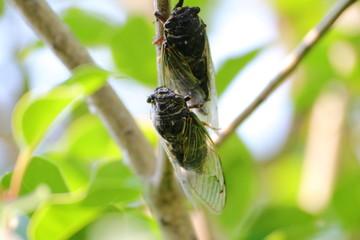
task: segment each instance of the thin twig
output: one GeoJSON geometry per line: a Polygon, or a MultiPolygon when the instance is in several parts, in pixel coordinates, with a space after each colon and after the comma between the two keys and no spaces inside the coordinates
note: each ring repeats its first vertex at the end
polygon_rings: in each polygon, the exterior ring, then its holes
{"type": "Polygon", "coordinates": [[[244,111],[232,122],[225,128],[221,131],[218,137],[215,141],[216,145],[221,145],[227,138],[231,134],[235,131],[237,127],[253,113],[257,108],[262,103],[286,80],[290,73],[294,70],[309,51],[328,31],[341,14],[352,4],[357,0],[342,0],[335,5],[325,16],[316,27],[309,31],[295,50],[286,57],[284,62],[280,69],[278,74],[274,77],[266,87],[244,111]]]}

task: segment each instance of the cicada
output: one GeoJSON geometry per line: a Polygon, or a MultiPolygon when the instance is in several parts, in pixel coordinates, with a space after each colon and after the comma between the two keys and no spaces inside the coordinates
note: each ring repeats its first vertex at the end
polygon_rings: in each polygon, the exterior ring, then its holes
{"type": "Polygon", "coordinates": [[[187,102],[191,100],[189,96],[184,97],[166,88],[161,87],[156,89],[154,93],[148,97],[147,102],[152,104],[151,117],[154,125],[161,138],[162,143],[167,154],[175,170],[176,175],[189,199],[195,204],[194,199],[201,202],[204,205],[212,212],[216,214],[220,214],[225,205],[226,195],[226,187],[220,159],[213,142],[203,124],[199,119],[189,108],[187,102]]]}
{"type": "Polygon", "coordinates": [[[207,123],[214,127],[218,128],[217,99],[213,64],[211,58],[209,45],[206,32],[206,25],[198,15],[200,11],[200,7],[183,7],[183,0],[179,0],[172,13],[168,19],[164,18],[159,12],[154,13],[156,17],[163,22],[164,30],[164,37],[162,38],[162,85],[172,89],[184,96],[188,95],[192,98],[188,101],[190,106],[198,106],[194,111],[202,121],[207,123]]]}

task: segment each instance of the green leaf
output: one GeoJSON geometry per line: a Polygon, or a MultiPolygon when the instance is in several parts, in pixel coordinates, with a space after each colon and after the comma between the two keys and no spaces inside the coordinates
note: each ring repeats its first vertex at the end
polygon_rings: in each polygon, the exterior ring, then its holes
{"type": "MultiPolygon", "coordinates": [[[[34,191],[39,185],[44,184],[48,186],[52,193],[63,193],[69,191],[67,186],[59,169],[56,165],[49,161],[43,158],[39,157],[33,157],[30,161],[25,172],[24,177],[21,184],[20,193],[21,196],[26,195],[34,191]]],[[[9,189],[9,187],[12,175],[12,172],[3,176],[2,181],[2,185],[5,189],[9,189]]]]}
{"type": "Polygon", "coordinates": [[[75,35],[82,43],[86,45],[90,45],[109,44],[115,32],[115,28],[110,25],[105,21],[103,21],[104,17],[95,12],[89,12],[79,9],[71,8],[66,10],[65,14],[63,16],[63,21],[68,24],[70,28],[75,35]]]}
{"type": "Polygon", "coordinates": [[[255,167],[251,157],[244,145],[234,133],[221,147],[219,150],[224,171],[227,189],[227,199],[224,211],[218,218],[219,218],[222,227],[228,231],[229,235],[233,235],[228,239],[236,239],[238,226],[242,222],[244,222],[244,217],[249,214],[249,210],[253,207],[255,198],[255,190],[257,185],[255,167]]]}
{"type": "Polygon", "coordinates": [[[3,15],[5,7],[5,5],[4,0],[0,0],[0,15],[3,15]]]}
{"type": "Polygon", "coordinates": [[[79,94],[91,95],[93,93],[101,87],[102,87],[110,73],[109,72],[98,67],[93,65],[83,65],[75,69],[71,72],[73,76],[63,83],[62,85],[67,86],[76,87],[81,89],[81,92],[79,94]]]}
{"type": "Polygon", "coordinates": [[[22,183],[20,191],[20,195],[25,195],[35,190],[38,185],[42,184],[46,184],[50,189],[52,193],[61,193],[68,192],[68,188],[65,182],[59,169],[56,165],[49,161],[45,159],[38,157],[33,157],[30,162],[26,170],[22,183]]]}
{"type": "Polygon", "coordinates": [[[128,167],[124,166],[120,161],[112,161],[114,162],[109,162],[101,166],[98,170],[93,180],[88,189],[86,198],[84,199],[83,204],[87,206],[98,206],[114,202],[119,203],[128,203],[133,201],[139,198],[141,191],[141,185],[139,181],[131,172],[128,167]]]}
{"type": "Polygon", "coordinates": [[[294,207],[269,207],[258,216],[257,220],[253,225],[248,234],[244,239],[307,239],[315,233],[317,229],[315,217],[298,209],[294,207]],[[281,238],[274,237],[276,236],[281,237],[281,238]]]}
{"type": "Polygon", "coordinates": [[[28,230],[29,235],[30,239],[43,240],[48,240],[50,235],[52,240],[63,240],[67,239],[75,233],[87,225],[99,216],[102,212],[104,208],[98,207],[88,207],[84,206],[79,202],[75,203],[69,204],[59,204],[53,205],[49,203],[43,206],[37,210],[31,219],[28,230]]]}
{"type": "Polygon", "coordinates": [[[25,61],[28,56],[36,50],[43,48],[44,48],[44,43],[40,40],[33,43],[27,45],[22,48],[18,53],[18,58],[19,62],[21,62],[25,61]]]}
{"type": "Polygon", "coordinates": [[[216,77],[216,81],[217,91],[219,96],[223,93],[226,88],[236,76],[249,62],[255,58],[257,54],[261,51],[261,47],[251,51],[241,56],[229,59],[223,64],[217,72],[216,77]]]}
{"type": "Polygon", "coordinates": [[[155,32],[154,27],[148,19],[137,17],[130,17],[126,25],[119,29],[111,45],[113,58],[118,69],[125,74],[149,86],[154,87],[157,83],[156,61],[155,46],[152,45],[153,38],[155,32]]]}
{"type": "Polygon", "coordinates": [[[64,176],[66,176],[66,181],[70,191],[78,191],[84,189],[88,186],[90,177],[90,172],[89,170],[94,162],[86,163],[86,164],[81,160],[75,158],[67,157],[66,154],[68,153],[60,153],[59,155],[55,155],[58,153],[53,153],[55,154],[49,154],[59,167],[64,176]]]}
{"type": "Polygon", "coordinates": [[[301,177],[301,173],[303,160],[303,156],[296,154],[292,153],[288,154],[284,154],[278,157],[276,163],[268,166],[266,173],[266,177],[268,178],[267,185],[268,190],[267,191],[270,196],[271,194],[271,202],[275,205],[296,205],[298,200],[298,194],[301,177]]]}
{"type": "Polygon", "coordinates": [[[338,179],[331,204],[332,208],[331,209],[335,212],[342,224],[345,229],[353,231],[357,233],[357,236],[360,236],[359,228],[360,216],[360,209],[356,207],[360,201],[360,168],[358,160],[359,159],[355,159],[351,152],[350,148],[347,147],[351,145],[346,141],[346,146],[343,150],[347,152],[342,158],[341,167],[338,174],[338,179]]]}
{"type": "Polygon", "coordinates": [[[73,72],[73,77],[64,83],[55,87],[46,93],[36,94],[35,91],[31,91],[25,94],[19,101],[13,113],[13,130],[15,138],[21,147],[30,147],[30,149],[34,149],[44,136],[56,119],[68,106],[78,104],[81,99],[91,94],[103,85],[109,73],[94,66],[85,65],[80,67],[73,72]]]}
{"type": "Polygon", "coordinates": [[[121,153],[102,123],[101,122],[98,117],[91,114],[87,114],[72,122],[66,131],[66,133],[60,142],[60,146],[67,148],[63,149],[68,157],[82,161],[82,160],[105,159],[118,159],[121,157],[121,153]]]}
{"type": "Polygon", "coordinates": [[[315,100],[332,78],[333,79],[336,74],[329,61],[328,57],[326,57],[328,54],[328,47],[330,39],[327,37],[320,41],[307,57],[306,57],[302,63],[305,69],[306,76],[303,76],[302,82],[294,89],[295,101],[295,108],[299,114],[303,115],[303,112],[311,108],[315,100]]]}
{"type": "Polygon", "coordinates": [[[11,180],[12,172],[8,172],[6,173],[1,177],[1,181],[0,190],[3,189],[4,189],[8,190],[10,185],[11,180]]]}

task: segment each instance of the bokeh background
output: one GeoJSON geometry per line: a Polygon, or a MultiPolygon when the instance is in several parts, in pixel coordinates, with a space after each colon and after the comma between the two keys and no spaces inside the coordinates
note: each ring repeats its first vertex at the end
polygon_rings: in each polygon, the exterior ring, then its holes
{"type": "MultiPolygon", "coordinates": [[[[261,239],[272,240],[295,239],[360,239],[360,96],[360,4],[356,3],[342,15],[333,28],[309,54],[287,81],[261,106],[257,109],[219,149],[228,188],[228,201],[223,214],[219,216],[194,216],[195,225],[202,236],[215,239],[261,239]]],[[[11,239],[65,239],[161,239],[159,229],[142,199],[143,186],[128,168],[115,144],[92,110],[84,101],[76,108],[67,111],[42,141],[27,171],[21,193],[23,197],[38,191],[39,184],[49,188],[53,199],[39,202],[35,207],[14,206],[5,208],[0,198],[1,215],[0,236],[11,228],[11,239]]],[[[320,21],[337,1],[331,0],[310,1],[262,0],[186,0],[185,5],[201,7],[200,15],[206,23],[217,79],[220,127],[225,127],[255,98],[277,72],[286,54],[298,44],[306,33],[320,21]]],[[[95,60],[101,67],[113,73],[110,82],[156,149],[157,137],[151,123],[146,98],[156,86],[157,81],[155,47],[151,43],[155,38],[153,1],[148,0],[81,0],[49,1],[49,4],[88,49],[95,60]]],[[[31,90],[46,91],[70,78],[70,73],[28,26],[10,2],[0,0],[0,160],[1,192],[8,188],[10,176],[19,152],[12,129],[12,111],[23,94],[31,90]]]]}

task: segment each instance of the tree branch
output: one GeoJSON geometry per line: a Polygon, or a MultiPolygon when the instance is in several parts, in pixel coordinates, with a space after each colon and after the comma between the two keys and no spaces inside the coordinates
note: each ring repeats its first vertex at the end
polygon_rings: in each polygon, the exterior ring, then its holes
{"type": "Polygon", "coordinates": [[[282,66],[280,68],[279,72],[270,82],[266,87],[240,115],[232,122],[225,128],[221,131],[218,137],[215,141],[216,145],[220,145],[226,140],[229,135],[235,131],[237,127],[253,113],[257,108],[261,104],[282,84],[298,65],[301,61],[316,43],[327,33],[330,28],[342,13],[352,4],[357,0],[342,0],[336,4],[320,22],[317,26],[308,32],[305,36],[302,41],[295,50],[288,55],[285,59],[282,66]]]}

